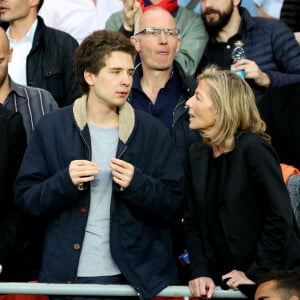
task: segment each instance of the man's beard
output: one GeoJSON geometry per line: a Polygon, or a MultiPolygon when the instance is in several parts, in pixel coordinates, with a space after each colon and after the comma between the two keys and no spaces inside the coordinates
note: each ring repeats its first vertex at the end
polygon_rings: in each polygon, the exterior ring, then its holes
{"type": "Polygon", "coordinates": [[[210,36],[217,36],[218,33],[228,24],[230,19],[233,12],[233,5],[232,2],[230,6],[226,11],[222,12],[212,9],[208,9],[204,12],[201,13],[201,15],[207,31],[210,36]],[[215,21],[216,20],[211,20],[207,21],[205,15],[208,13],[215,13],[219,15],[219,19],[215,21]]]}

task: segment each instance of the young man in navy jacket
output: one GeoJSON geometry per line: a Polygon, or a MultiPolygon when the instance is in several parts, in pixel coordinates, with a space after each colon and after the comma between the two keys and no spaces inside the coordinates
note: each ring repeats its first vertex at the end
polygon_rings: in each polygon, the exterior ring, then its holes
{"type": "Polygon", "coordinates": [[[149,114],[134,110],[126,100],[132,86],[135,49],[128,39],[118,32],[104,31],[95,32],[86,38],[75,52],[74,66],[83,94],[73,105],[49,114],[41,120],[34,133],[23,160],[15,187],[17,206],[27,213],[45,217],[48,221],[44,238],[41,270],[38,278],[40,282],[109,283],[128,283],[136,289],[137,295],[143,298],[154,297],[160,290],[177,281],[176,266],[173,258],[170,234],[170,225],[177,216],[183,197],[183,174],[176,150],[167,128],[149,114]]]}

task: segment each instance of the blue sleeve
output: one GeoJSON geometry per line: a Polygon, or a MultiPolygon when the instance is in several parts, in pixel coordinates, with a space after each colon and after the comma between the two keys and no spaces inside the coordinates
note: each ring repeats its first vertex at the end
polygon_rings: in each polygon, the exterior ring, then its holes
{"type": "Polygon", "coordinates": [[[296,40],[292,31],[282,22],[276,22],[273,27],[272,34],[271,32],[272,46],[275,60],[278,66],[278,70],[274,71],[266,71],[271,81],[270,87],[282,86],[295,83],[300,82],[300,48],[296,40]]]}
{"type": "Polygon", "coordinates": [[[49,162],[54,163],[55,156],[48,153],[51,151],[46,150],[47,146],[45,142],[47,139],[47,131],[41,130],[41,126],[37,126],[33,133],[25,153],[15,184],[15,203],[17,207],[27,214],[38,216],[60,212],[72,205],[80,199],[81,191],[78,190],[72,182],[68,170],[68,166],[54,173],[49,172],[49,162]]]}
{"type": "Polygon", "coordinates": [[[251,16],[255,17],[259,15],[258,14],[255,4],[253,0],[242,0],[241,5],[243,7],[247,9],[251,16]]]}

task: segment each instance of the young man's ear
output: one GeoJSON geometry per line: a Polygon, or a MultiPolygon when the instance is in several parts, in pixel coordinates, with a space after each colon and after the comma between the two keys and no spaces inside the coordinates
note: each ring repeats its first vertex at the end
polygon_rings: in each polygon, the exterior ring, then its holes
{"type": "Polygon", "coordinates": [[[131,43],[133,44],[137,52],[141,51],[140,50],[140,41],[138,37],[134,35],[133,34],[130,38],[131,43]]]}
{"type": "Polygon", "coordinates": [[[84,78],[86,82],[89,86],[93,86],[94,84],[94,74],[86,70],[84,72],[84,78]]]}
{"type": "Polygon", "coordinates": [[[290,300],[300,300],[298,296],[293,296],[288,299],[290,300]]]}

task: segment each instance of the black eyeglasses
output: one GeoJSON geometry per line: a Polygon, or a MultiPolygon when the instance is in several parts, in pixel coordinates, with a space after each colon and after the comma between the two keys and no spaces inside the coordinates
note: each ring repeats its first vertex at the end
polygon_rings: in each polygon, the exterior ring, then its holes
{"type": "Polygon", "coordinates": [[[139,32],[134,35],[146,34],[145,35],[159,36],[163,31],[167,36],[173,37],[176,37],[180,32],[180,30],[179,29],[161,28],[156,28],[148,27],[150,28],[146,28],[139,32]]]}

